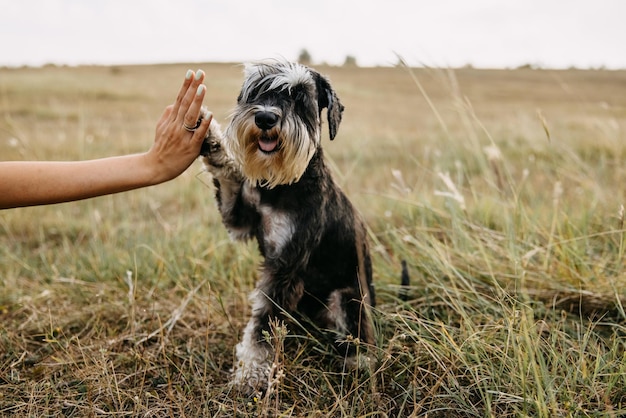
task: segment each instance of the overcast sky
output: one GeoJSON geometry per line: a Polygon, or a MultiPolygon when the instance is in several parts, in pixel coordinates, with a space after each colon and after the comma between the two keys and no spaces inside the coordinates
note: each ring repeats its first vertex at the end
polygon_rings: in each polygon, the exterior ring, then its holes
{"type": "Polygon", "coordinates": [[[296,60],[302,48],[309,52],[314,62],[342,64],[348,55],[355,57],[359,65],[390,65],[397,62],[396,53],[412,65],[498,67],[513,67],[530,63],[552,68],[589,67],[626,68],[626,0],[307,0],[0,0],[0,65],[85,64],[108,64],[180,62],[237,62],[278,56],[296,60]]]}

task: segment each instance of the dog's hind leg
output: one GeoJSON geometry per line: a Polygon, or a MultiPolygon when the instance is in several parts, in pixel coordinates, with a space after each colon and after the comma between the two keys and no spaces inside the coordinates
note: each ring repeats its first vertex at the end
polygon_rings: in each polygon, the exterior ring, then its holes
{"type": "Polygon", "coordinates": [[[369,309],[368,304],[361,300],[359,294],[355,292],[353,288],[334,290],[330,295],[327,306],[328,310],[327,317],[337,336],[336,343],[342,354],[353,355],[355,350],[354,344],[349,342],[358,339],[359,343],[374,344],[374,338],[369,309]]]}

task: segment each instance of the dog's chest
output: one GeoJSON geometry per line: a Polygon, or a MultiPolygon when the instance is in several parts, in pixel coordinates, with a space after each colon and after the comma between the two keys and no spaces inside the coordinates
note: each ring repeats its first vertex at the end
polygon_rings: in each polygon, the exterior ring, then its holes
{"type": "Polygon", "coordinates": [[[296,221],[293,212],[280,207],[271,203],[266,202],[261,199],[261,193],[259,189],[246,183],[243,190],[243,197],[247,202],[255,207],[261,218],[259,228],[260,235],[256,235],[258,239],[261,240],[265,255],[272,257],[281,254],[285,247],[292,239],[295,232],[296,221]]]}

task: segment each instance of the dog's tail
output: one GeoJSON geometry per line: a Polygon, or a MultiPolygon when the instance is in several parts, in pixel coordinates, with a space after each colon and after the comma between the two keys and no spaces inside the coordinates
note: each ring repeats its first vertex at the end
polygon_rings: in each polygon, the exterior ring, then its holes
{"type": "Polygon", "coordinates": [[[399,294],[399,299],[402,301],[408,301],[408,288],[410,285],[410,278],[409,274],[406,260],[402,260],[401,263],[402,267],[401,278],[401,286],[399,294]]]}

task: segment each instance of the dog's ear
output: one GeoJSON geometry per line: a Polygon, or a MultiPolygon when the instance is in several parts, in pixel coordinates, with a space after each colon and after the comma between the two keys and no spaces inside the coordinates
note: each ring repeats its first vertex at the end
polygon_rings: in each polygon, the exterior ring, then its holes
{"type": "Polygon", "coordinates": [[[335,138],[339,125],[342,119],[342,112],[344,111],[344,107],[327,79],[318,73],[314,72],[314,76],[318,93],[318,100],[320,116],[323,108],[327,108],[327,116],[329,127],[329,133],[331,141],[335,138]]]}

